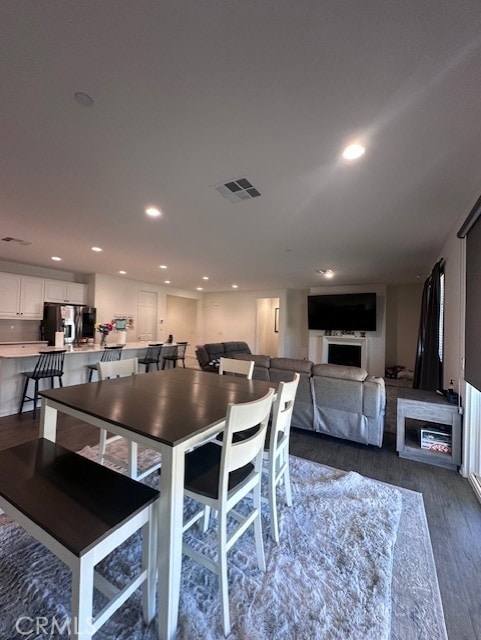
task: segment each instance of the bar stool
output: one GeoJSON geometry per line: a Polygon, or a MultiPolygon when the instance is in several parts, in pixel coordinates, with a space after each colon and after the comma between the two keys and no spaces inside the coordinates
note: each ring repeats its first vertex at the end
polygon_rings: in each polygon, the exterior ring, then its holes
{"type": "Polygon", "coordinates": [[[163,348],[162,355],[162,369],[166,368],[166,362],[172,362],[172,366],[175,368],[178,360],[182,361],[183,366],[185,369],[185,354],[188,343],[179,343],[176,345],[168,346],[163,348]]]}
{"type": "MultiPolygon", "coordinates": [[[[110,346],[105,346],[103,353],[99,362],[117,361],[121,359],[122,355],[122,350],[125,345],[112,345],[110,346]]],[[[98,363],[87,365],[88,375],[88,382],[92,382],[92,376],[94,371],[98,371],[98,363]]]]}
{"type": "Polygon", "coordinates": [[[150,365],[156,365],[157,370],[159,370],[159,363],[162,347],[162,342],[157,344],[153,344],[148,346],[146,354],[143,358],[138,359],[138,363],[144,365],[146,374],[150,369],[150,365]]]}
{"type": "Polygon", "coordinates": [[[22,414],[23,406],[26,401],[34,401],[33,412],[33,418],[35,420],[38,400],[39,382],[42,379],[50,379],[51,388],[54,388],[54,379],[58,377],[59,386],[63,387],[62,378],[64,371],[64,357],[67,349],[61,350],[39,351],[40,356],[33,371],[23,372],[25,379],[21,403],[19,409],[18,414],[22,414]],[[34,379],[34,393],[33,397],[27,395],[29,381],[34,379]]]}

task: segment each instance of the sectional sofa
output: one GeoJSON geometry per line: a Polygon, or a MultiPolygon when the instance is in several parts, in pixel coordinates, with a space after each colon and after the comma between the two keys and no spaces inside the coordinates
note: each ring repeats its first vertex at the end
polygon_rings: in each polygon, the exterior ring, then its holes
{"type": "Polygon", "coordinates": [[[200,348],[204,363],[207,357],[208,361],[204,368],[198,355],[199,365],[205,370],[217,371],[215,360],[211,355],[217,353],[222,356],[255,361],[253,378],[278,382],[291,380],[295,371],[301,374],[291,423],[293,427],[314,431],[364,444],[382,447],[386,399],[384,379],[370,376],[365,369],[349,366],[326,364],[315,364],[308,360],[285,358],[274,358],[264,355],[251,354],[247,343],[236,343],[217,343],[224,345],[237,345],[237,349],[227,351],[219,347],[211,350],[211,345],[204,345],[200,348]]]}

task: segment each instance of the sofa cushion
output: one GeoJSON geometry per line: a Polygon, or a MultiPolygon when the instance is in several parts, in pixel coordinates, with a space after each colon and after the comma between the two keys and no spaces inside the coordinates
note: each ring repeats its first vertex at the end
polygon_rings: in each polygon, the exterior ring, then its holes
{"type": "MultiPolygon", "coordinates": [[[[308,360],[288,358],[272,358],[270,366],[272,371],[272,369],[287,371],[297,372],[301,374],[304,373],[310,375],[312,369],[313,363],[308,360]]],[[[292,376],[288,379],[292,381],[292,376]]],[[[280,378],[284,380],[287,380],[287,378],[280,378]]]]}
{"type": "Polygon", "coordinates": [[[274,382],[289,381],[293,379],[295,371],[300,374],[300,378],[293,410],[291,425],[295,427],[312,430],[314,421],[313,403],[310,385],[310,375],[313,362],[307,360],[287,358],[272,358],[269,373],[270,380],[274,382]]]}
{"type": "Polygon", "coordinates": [[[367,378],[368,374],[366,370],[358,367],[333,364],[317,364],[312,367],[312,374],[320,376],[363,382],[367,378]]]}
{"type": "Polygon", "coordinates": [[[270,356],[252,354],[238,353],[234,355],[234,358],[246,361],[254,361],[253,379],[257,380],[270,381],[269,372],[270,363],[271,359],[270,356]]]}
{"type": "Polygon", "coordinates": [[[233,358],[248,361],[254,361],[255,365],[261,367],[269,369],[271,360],[270,356],[254,354],[236,353],[233,358]]]}
{"type": "Polygon", "coordinates": [[[242,353],[250,354],[251,352],[249,347],[246,342],[240,341],[231,341],[222,343],[224,350],[225,357],[234,358],[235,354],[242,353]]]}
{"type": "Polygon", "coordinates": [[[206,343],[204,346],[210,360],[218,360],[220,357],[225,356],[225,351],[223,343],[206,343]]]}

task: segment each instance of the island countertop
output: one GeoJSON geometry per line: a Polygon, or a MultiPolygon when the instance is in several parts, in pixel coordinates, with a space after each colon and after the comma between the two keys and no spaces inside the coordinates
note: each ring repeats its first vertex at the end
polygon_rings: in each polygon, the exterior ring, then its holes
{"type": "MultiPolygon", "coordinates": [[[[12,359],[13,358],[25,358],[38,356],[41,351],[48,349],[54,350],[56,347],[48,347],[46,342],[23,342],[21,343],[0,343],[0,358],[12,359]]],[[[77,354],[93,354],[103,352],[105,349],[98,344],[87,346],[71,347],[69,344],[65,346],[67,356],[71,357],[77,354]]],[[[132,342],[124,345],[123,350],[125,351],[135,349],[133,350],[147,349],[150,344],[146,342],[132,342]]],[[[114,346],[116,343],[112,343],[107,346],[114,346]]]]}
{"type": "MultiPolygon", "coordinates": [[[[31,343],[25,342],[18,344],[0,345],[0,416],[11,415],[18,412],[23,392],[23,386],[25,381],[24,372],[33,370],[38,360],[39,350],[54,349],[56,347],[48,347],[46,343],[31,343]]],[[[64,386],[84,383],[88,382],[89,366],[97,363],[104,349],[99,343],[91,346],[73,347],[66,347],[63,381],[64,386]]],[[[149,342],[133,342],[123,345],[123,358],[143,357],[149,345],[149,342]]],[[[48,380],[43,382],[41,388],[48,386],[48,380]]],[[[31,408],[30,402],[26,410],[31,408]]],[[[113,346],[113,342],[107,346],[113,346]]]]}

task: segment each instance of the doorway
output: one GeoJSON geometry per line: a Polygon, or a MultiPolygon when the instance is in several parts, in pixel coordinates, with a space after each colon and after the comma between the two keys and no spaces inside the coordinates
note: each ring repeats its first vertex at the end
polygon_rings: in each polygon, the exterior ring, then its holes
{"type": "Polygon", "coordinates": [[[278,353],[279,319],[280,298],[257,298],[256,343],[256,349],[255,353],[277,357],[278,353]]]}

